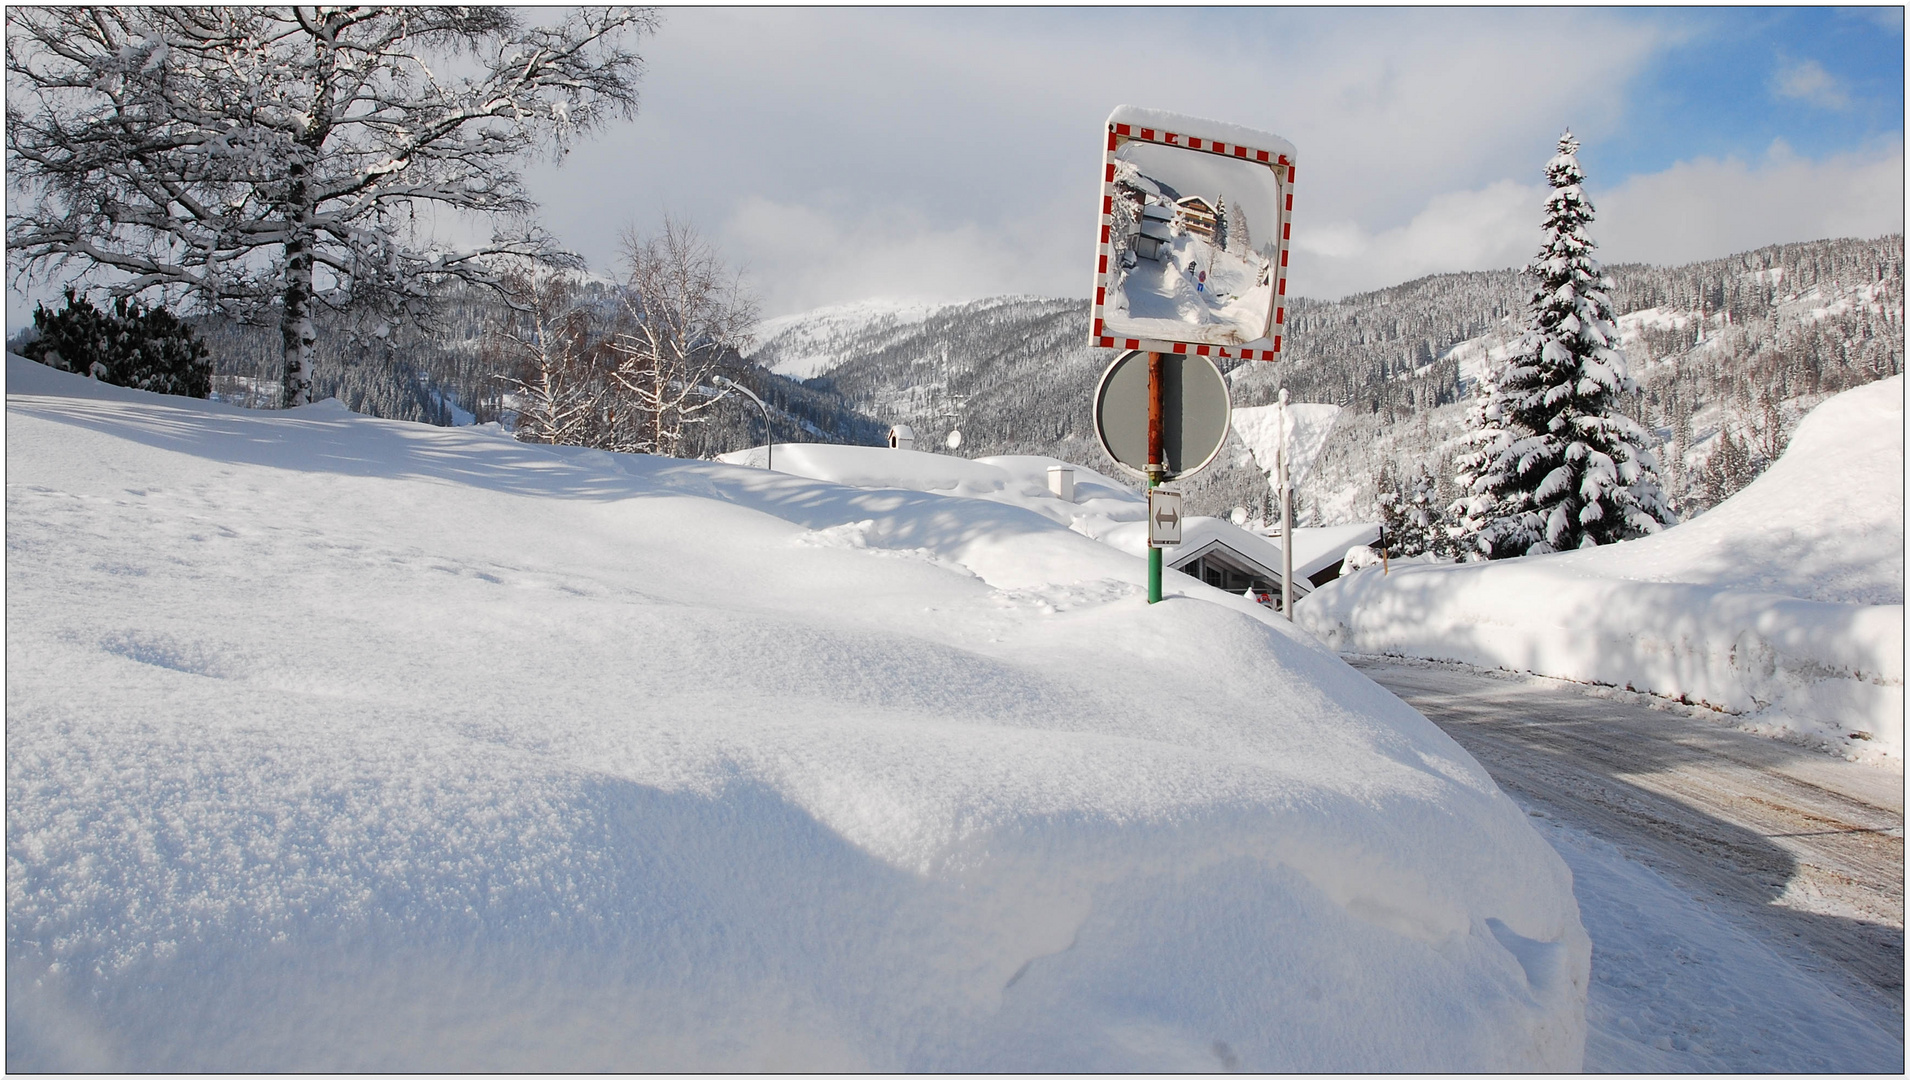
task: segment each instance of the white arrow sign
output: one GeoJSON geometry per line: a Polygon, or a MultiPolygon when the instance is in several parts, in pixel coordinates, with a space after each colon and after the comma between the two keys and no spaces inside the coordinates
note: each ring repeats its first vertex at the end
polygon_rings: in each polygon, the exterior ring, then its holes
{"type": "Polygon", "coordinates": [[[1183,517],[1181,492],[1163,488],[1155,488],[1148,491],[1149,503],[1148,507],[1149,543],[1152,547],[1174,546],[1182,543],[1182,527],[1183,517]]]}

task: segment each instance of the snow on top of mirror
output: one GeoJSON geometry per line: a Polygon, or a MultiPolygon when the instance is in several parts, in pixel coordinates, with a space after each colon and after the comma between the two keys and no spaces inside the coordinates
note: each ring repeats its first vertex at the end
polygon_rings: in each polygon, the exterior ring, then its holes
{"type": "Polygon", "coordinates": [[[1227,122],[1123,104],[1116,107],[1106,120],[1109,127],[1124,123],[1137,130],[1143,128],[1165,131],[1192,138],[1268,151],[1273,156],[1285,156],[1290,165],[1297,162],[1297,152],[1291,143],[1278,135],[1227,122]]]}

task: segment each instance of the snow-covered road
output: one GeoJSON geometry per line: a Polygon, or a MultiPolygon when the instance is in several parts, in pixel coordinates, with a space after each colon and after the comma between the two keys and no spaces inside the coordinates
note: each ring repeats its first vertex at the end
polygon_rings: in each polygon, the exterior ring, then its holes
{"type": "Polygon", "coordinates": [[[1461,743],[1535,819],[1545,819],[1550,839],[1572,868],[1583,919],[1594,943],[1586,1068],[1593,1071],[1897,1071],[1903,1067],[1903,776],[1733,729],[1694,709],[1626,692],[1433,662],[1367,657],[1348,660],[1426,715],[1461,743]]]}

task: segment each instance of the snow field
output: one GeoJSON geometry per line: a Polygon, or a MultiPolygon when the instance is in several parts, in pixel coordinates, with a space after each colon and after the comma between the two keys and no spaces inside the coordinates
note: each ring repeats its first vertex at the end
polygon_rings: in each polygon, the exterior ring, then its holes
{"type": "MultiPolygon", "coordinates": [[[[856,488],[927,493],[992,502],[1025,509],[1136,558],[1147,558],[1146,499],[1138,491],[1093,470],[1044,455],[1004,455],[967,459],[921,451],[820,444],[776,444],[772,455],[777,471],[856,488]],[[1048,468],[1062,465],[1074,470],[1074,500],[1065,502],[1049,489],[1048,468]]],[[[1181,552],[1194,550],[1216,538],[1272,567],[1280,563],[1280,542],[1218,518],[1195,514],[1184,519],[1181,552]]],[[[1374,531],[1377,526],[1356,524],[1296,530],[1294,570],[1298,580],[1338,563],[1349,538],[1374,531]]],[[[829,532],[852,545],[867,546],[866,532],[876,526],[872,520],[829,532]]],[[[1325,427],[1300,426],[1294,438],[1303,451],[1316,450],[1325,437],[1325,427]]],[[[718,460],[733,464],[759,465],[767,457],[759,447],[722,454],[718,460]]],[[[1026,563],[1028,545],[1017,542],[1015,561],[1026,563]]],[[[1325,425],[1330,425],[1335,406],[1301,406],[1302,410],[1328,409],[1325,425]]],[[[1132,573],[1125,564],[1109,563],[1118,575],[1132,573]]],[[[1058,564],[1052,571],[1065,577],[1077,572],[1058,564]]],[[[979,548],[963,558],[971,562],[982,557],[979,548]]],[[[1045,581],[1042,570],[1027,580],[1045,581]]]]}
{"type": "Polygon", "coordinates": [[[1688,698],[1742,715],[1746,727],[1818,741],[1853,759],[1901,764],[1903,751],[1903,627],[1902,376],[1843,393],[1825,402],[1800,424],[1783,456],[1752,484],[1708,513],[1657,534],[1605,547],[1482,564],[1401,566],[1385,577],[1368,568],[1323,588],[1295,607],[1298,619],[1336,649],[1462,661],[1688,698]]]}
{"type": "Polygon", "coordinates": [[[8,371],[8,1067],[23,1069],[709,1069],[1046,1070],[1571,1069],[1581,1063],[1589,953],[1565,865],[1470,757],[1418,714],[1246,601],[1186,580],[1163,606],[1141,603],[1142,563],[1021,506],[908,491],[866,491],[757,469],[518,444],[492,429],[442,429],[356,417],[332,402],[267,415],[101,386],[11,358],[8,371]]]}

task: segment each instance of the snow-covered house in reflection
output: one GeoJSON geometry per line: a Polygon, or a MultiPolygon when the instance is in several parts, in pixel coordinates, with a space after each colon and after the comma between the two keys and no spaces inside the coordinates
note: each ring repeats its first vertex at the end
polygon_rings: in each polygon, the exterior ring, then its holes
{"type": "Polygon", "coordinates": [[[1184,228],[1189,232],[1211,242],[1215,240],[1219,222],[1219,216],[1215,206],[1199,196],[1185,196],[1176,201],[1177,217],[1184,228]]]}
{"type": "Polygon", "coordinates": [[[1134,251],[1139,257],[1151,260],[1159,260],[1164,246],[1171,242],[1170,222],[1175,213],[1167,207],[1158,203],[1147,203],[1140,208],[1141,219],[1139,229],[1134,238],[1134,251]]]}

